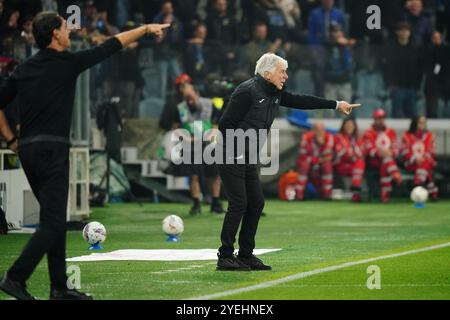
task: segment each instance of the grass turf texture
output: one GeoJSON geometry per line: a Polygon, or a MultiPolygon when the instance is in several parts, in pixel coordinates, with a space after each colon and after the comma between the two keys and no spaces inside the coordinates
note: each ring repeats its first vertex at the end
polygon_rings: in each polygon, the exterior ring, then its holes
{"type": "MultiPolygon", "coordinates": [[[[96,299],[185,299],[256,284],[301,272],[352,261],[410,250],[450,241],[450,201],[429,203],[425,209],[415,209],[410,202],[397,202],[384,205],[378,204],[353,204],[345,202],[317,202],[289,203],[269,200],[266,204],[267,217],[261,217],[257,238],[257,248],[282,248],[282,251],[263,255],[263,260],[274,267],[272,272],[216,272],[214,261],[169,262],[147,262],[125,261],[70,263],[80,266],[82,290],[92,293],[96,299]]],[[[351,267],[317,275],[268,288],[225,297],[225,299],[450,299],[450,248],[444,248],[351,267]],[[381,290],[369,290],[366,286],[368,265],[378,265],[381,269],[381,290]]],[[[107,227],[108,235],[103,252],[120,249],[217,248],[223,217],[209,214],[207,205],[203,207],[203,215],[194,217],[187,216],[188,206],[176,204],[120,204],[94,210],[90,219],[102,222],[107,227]],[[184,218],[185,228],[181,243],[166,243],[161,228],[161,221],[167,214],[176,214],[184,218]]],[[[30,236],[11,234],[0,238],[0,273],[4,272],[14,260],[30,236]]],[[[47,298],[49,290],[46,262],[44,259],[28,283],[29,291],[41,298],[47,298]]],[[[67,252],[69,257],[89,254],[88,245],[83,241],[80,231],[68,233],[68,245],[67,252]]],[[[0,293],[0,299],[9,299],[6,295],[0,293]]]]}

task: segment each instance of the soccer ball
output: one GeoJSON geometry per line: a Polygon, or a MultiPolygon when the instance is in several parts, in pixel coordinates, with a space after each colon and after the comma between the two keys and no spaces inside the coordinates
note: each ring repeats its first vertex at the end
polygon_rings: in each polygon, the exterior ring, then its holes
{"type": "Polygon", "coordinates": [[[163,220],[162,227],[163,232],[167,234],[168,235],[177,235],[181,234],[184,230],[184,227],[183,220],[179,217],[175,215],[169,215],[163,220]]]}
{"type": "Polygon", "coordinates": [[[90,222],[84,227],[83,232],[82,234],[85,241],[92,245],[105,242],[106,237],[106,229],[103,224],[102,224],[98,222],[90,222]]]}
{"type": "Polygon", "coordinates": [[[292,201],[295,200],[296,196],[296,191],[295,186],[291,185],[288,185],[286,188],[285,192],[286,198],[288,201],[292,201]]]}
{"type": "Polygon", "coordinates": [[[428,199],[428,192],[425,188],[421,186],[416,186],[411,192],[410,196],[411,200],[415,203],[425,203],[428,199]]]}

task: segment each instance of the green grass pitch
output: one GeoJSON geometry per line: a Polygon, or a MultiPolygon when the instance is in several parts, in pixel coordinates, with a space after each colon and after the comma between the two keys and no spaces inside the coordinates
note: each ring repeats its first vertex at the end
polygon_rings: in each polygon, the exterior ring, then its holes
{"type": "MultiPolygon", "coordinates": [[[[317,202],[291,203],[267,200],[265,212],[267,216],[261,218],[257,239],[257,248],[282,248],[282,251],[270,253],[261,256],[265,262],[272,265],[273,270],[264,272],[217,272],[214,261],[164,262],[142,262],[128,261],[69,263],[80,266],[82,291],[91,292],[96,299],[185,299],[212,294],[262,283],[298,273],[341,264],[450,242],[450,201],[430,203],[423,209],[415,209],[410,202],[396,202],[388,204],[353,204],[346,202],[317,202]]],[[[272,287],[221,297],[225,299],[450,299],[450,246],[349,267],[279,284],[272,287]],[[381,272],[381,289],[369,290],[366,285],[369,275],[366,268],[370,265],[377,265],[381,272]]],[[[106,226],[108,233],[103,252],[121,249],[217,248],[219,244],[219,235],[223,217],[209,214],[207,205],[203,207],[203,214],[195,217],[187,216],[188,206],[179,204],[118,204],[92,210],[91,221],[100,221],[106,226]],[[167,214],[176,214],[184,218],[185,228],[181,243],[166,243],[161,228],[161,221],[167,214]]],[[[17,256],[30,235],[11,234],[0,238],[0,273],[4,273],[17,256]]],[[[40,298],[47,299],[49,290],[45,258],[28,283],[29,291],[40,298]]],[[[70,231],[68,235],[68,257],[90,254],[80,232],[70,231]]],[[[6,295],[0,293],[0,299],[9,299],[6,295]]]]}

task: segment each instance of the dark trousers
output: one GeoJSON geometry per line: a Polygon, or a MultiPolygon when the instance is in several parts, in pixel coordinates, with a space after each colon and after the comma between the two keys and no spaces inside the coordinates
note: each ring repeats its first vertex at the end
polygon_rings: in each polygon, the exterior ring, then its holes
{"type": "Polygon", "coordinates": [[[262,189],[258,174],[258,169],[256,165],[246,164],[230,164],[228,165],[219,165],[219,171],[228,200],[228,209],[224,219],[221,235],[221,239],[222,245],[219,249],[220,256],[228,257],[233,254],[237,231],[242,219],[242,223],[239,235],[239,256],[250,256],[255,248],[255,237],[260,217],[264,207],[264,198],[262,189]]]}
{"type": "Polygon", "coordinates": [[[394,118],[410,118],[417,115],[416,102],[417,97],[415,89],[397,88],[397,89],[393,90],[391,94],[392,104],[392,112],[394,118]]]}
{"type": "Polygon", "coordinates": [[[56,287],[66,287],[67,278],[65,257],[66,245],[66,221],[69,179],[69,144],[55,142],[39,142],[25,145],[19,148],[19,156],[30,186],[40,205],[40,221],[39,228],[33,235],[25,247],[22,253],[8,272],[8,277],[19,282],[25,283],[46,253],[47,255],[51,286],[56,287]]]}

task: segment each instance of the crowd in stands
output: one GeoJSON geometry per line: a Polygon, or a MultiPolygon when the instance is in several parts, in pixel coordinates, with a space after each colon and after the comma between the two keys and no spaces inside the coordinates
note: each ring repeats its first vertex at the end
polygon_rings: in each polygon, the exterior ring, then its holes
{"type": "Polygon", "coordinates": [[[109,60],[93,72],[93,86],[106,97],[117,94],[122,97],[121,108],[125,117],[140,117],[148,115],[139,106],[144,100],[148,104],[164,104],[176,93],[175,80],[181,73],[187,73],[196,87],[202,92],[206,92],[212,79],[227,79],[234,83],[252,76],[256,59],[266,52],[275,52],[289,61],[290,89],[329,98],[363,103],[367,107],[357,116],[370,116],[373,110],[382,106],[390,117],[403,118],[423,114],[430,118],[450,117],[450,0],[223,0],[0,0],[0,64],[3,76],[11,71],[15,63],[22,61],[34,52],[31,21],[39,11],[54,10],[67,17],[66,9],[75,3],[82,8],[81,28],[73,33],[73,38],[86,45],[96,45],[122,30],[144,23],[171,23],[171,27],[162,40],[146,39],[133,45],[109,60]],[[367,26],[367,7],[377,5],[381,10],[381,29],[370,30],[367,26]]]}

